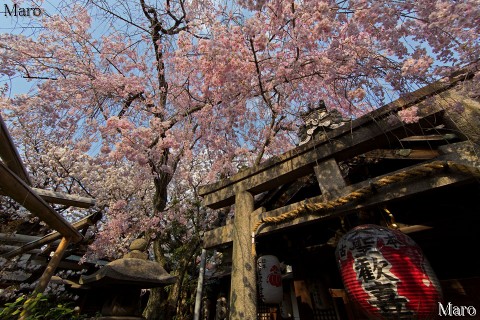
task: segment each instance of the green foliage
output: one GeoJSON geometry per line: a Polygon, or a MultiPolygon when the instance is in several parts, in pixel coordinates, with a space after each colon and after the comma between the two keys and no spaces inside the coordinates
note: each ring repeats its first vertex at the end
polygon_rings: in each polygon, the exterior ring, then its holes
{"type": "Polygon", "coordinates": [[[17,319],[21,316],[25,316],[25,320],[78,320],[86,318],[78,314],[71,303],[53,303],[47,296],[40,293],[34,294],[29,297],[25,295],[22,295],[13,302],[5,304],[4,308],[0,308],[0,320],[8,320],[17,319]]]}

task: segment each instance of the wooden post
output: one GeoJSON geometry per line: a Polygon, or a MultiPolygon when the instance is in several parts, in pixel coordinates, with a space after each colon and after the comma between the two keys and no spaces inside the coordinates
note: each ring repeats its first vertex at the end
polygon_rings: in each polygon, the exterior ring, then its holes
{"type": "Polygon", "coordinates": [[[346,186],[345,180],[343,178],[341,172],[335,159],[331,158],[324,161],[314,167],[315,174],[319,184],[322,193],[328,198],[335,198],[339,196],[340,190],[346,186]]]}
{"type": "MultiPolygon", "coordinates": [[[[45,290],[57,267],[60,262],[67,247],[70,242],[70,238],[63,237],[61,241],[40,279],[34,291],[31,296],[32,298],[36,297],[38,293],[43,293],[45,290]]],[[[29,305],[31,303],[31,299],[27,299],[24,305],[24,309],[19,316],[19,320],[24,320],[28,319],[30,314],[29,305]]]]}
{"type": "Polygon", "coordinates": [[[49,262],[44,272],[40,278],[36,288],[35,289],[35,293],[43,293],[46,288],[58,265],[62,259],[64,253],[70,242],[70,238],[63,237],[53,256],[49,262]]]}
{"type": "Polygon", "coordinates": [[[235,214],[233,226],[233,257],[231,281],[230,302],[230,320],[240,320],[247,319],[252,320],[257,319],[256,272],[255,258],[252,251],[251,241],[252,223],[254,207],[254,199],[252,194],[243,190],[235,195],[235,214]]]}
{"type": "Polygon", "coordinates": [[[194,320],[200,320],[200,315],[202,304],[203,287],[206,262],[206,249],[202,249],[201,254],[201,258],[199,272],[199,276],[197,286],[195,305],[194,312],[194,320]]]}
{"type": "MultiPolygon", "coordinates": [[[[343,303],[346,311],[348,320],[354,320],[355,318],[352,305],[349,301],[348,297],[344,289],[334,289],[330,288],[329,290],[332,298],[342,298],[343,303]]],[[[339,314],[337,305],[334,301],[334,305],[335,311],[337,315],[339,314]]]]}

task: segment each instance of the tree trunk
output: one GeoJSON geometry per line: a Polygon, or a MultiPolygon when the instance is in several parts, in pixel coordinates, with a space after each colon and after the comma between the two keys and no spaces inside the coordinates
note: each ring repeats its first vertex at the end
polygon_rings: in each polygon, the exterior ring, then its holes
{"type": "MultiPolygon", "coordinates": [[[[149,299],[146,307],[142,315],[148,319],[146,320],[169,320],[173,319],[176,311],[176,307],[172,296],[172,292],[178,291],[178,283],[174,283],[167,291],[165,288],[155,288],[151,289],[149,299]]],[[[162,253],[160,240],[157,239],[153,241],[153,246],[155,258],[157,262],[161,264],[161,266],[173,275],[168,269],[166,265],[166,260],[162,253]]]]}
{"type": "Polygon", "coordinates": [[[155,288],[151,289],[150,296],[146,307],[142,315],[149,320],[171,320],[175,318],[176,312],[176,297],[178,294],[179,286],[178,282],[169,287],[168,291],[164,288],[155,288]]]}
{"type": "Polygon", "coordinates": [[[164,288],[150,288],[150,294],[148,302],[146,307],[143,312],[143,316],[149,320],[169,320],[172,318],[167,318],[164,311],[165,307],[161,301],[166,301],[167,294],[164,288]]]}
{"type": "MultiPolygon", "coordinates": [[[[171,320],[175,314],[176,309],[174,305],[172,309],[171,297],[171,293],[174,289],[167,290],[164,288],[152,288],[146,308],[143,312],[143,316],[147,318],[147,320],[171,320]]],[[[154,208],[156,212],[161,212],[166,208],[167,191],[167,187],[173,176],[163,172],[159,174],[159,176],[154,178],[155,192],[153,203],[154,208]]],[[[154,259],[168,272],[171,273],[167,265],[167,260],[162,250],[160,237],[157,237],[153,242],[154,259]]],[[[168,150],[165,150],[162,160],[164,164],[168,163],[168,150]]],[[[156,172],[156,166],[152,164],[152,170],[156,172]]],[[[175,283],[173,287],[178,286],[175,283]]]]}
{"type": "Polygon", "coordinates": [[[182,301],[182,298],[185,294],[185,290],[188,290],[185,281],[188,270],[200,246],[200,240],[192,240],[192,243],[186,244],[191,246],[178,265],[179,266],[177,270],[169,270],[166,266],[166,261],[160,246],[161,244],[160,240],[154,240],[154,251],[157,262],[161,264],[170,274],[178,277],[177,282],[169,287],[167,291],[164,288],[152,290],[147,306],[143,314],[148,320],[168,320],[172,319],[176,316],[181,316],[189,306],[185,306],[185,301],[182,301]]]}

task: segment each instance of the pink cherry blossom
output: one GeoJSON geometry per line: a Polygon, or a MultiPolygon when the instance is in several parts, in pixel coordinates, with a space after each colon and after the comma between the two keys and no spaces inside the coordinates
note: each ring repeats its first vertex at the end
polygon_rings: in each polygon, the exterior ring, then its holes
{"type": "MultiPolygon", "coordinates": [[[[118,257],[138,235],[146,235],[158,242],[175,227],[183,244],[195,239],[216,218],[213,213],[199,205],[198,186],[235,174],[240,168],[253,165],[293,148],[298,141],[296,130],[301,123],[299,114],[321,100],[347,117],[358,117],[414,89],[477,61],[480,53],[480,7],[476,0],[450,0],[398,1],[374,0],[326,1],[240,0],[225,6],[216,1],[130,1],[116,7],[109,1],[89,1],[82,6],[70,0],[58,3],[57,11],[32,22],[41,27],[0,35],[0,76],[2,80],[0,107],[36,187],[95,197],[97,208],[105,213],[90,249],[89,255],[118,257]],[[10,78],[27,78],[30,90],[24,89],[10,78]]],[[[410,107],[391,115],[393,121],[416,122],[418,108],[410,107]]],[[[478,98],[479,77],[477,73],[463,94],[478,98]]],[[[80,213],[71,207],[64,212],[72,221],[80,213]]]]}

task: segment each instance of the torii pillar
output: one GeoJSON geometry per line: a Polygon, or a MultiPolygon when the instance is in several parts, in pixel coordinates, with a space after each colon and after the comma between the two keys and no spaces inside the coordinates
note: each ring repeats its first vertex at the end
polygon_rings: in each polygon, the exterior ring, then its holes
{"type": "Polygon", "coordinates": [[[240,320],[247,319],[252,320],[257,319],[257,304],[256,271],[256,266],[254,254],[252,251],[251,234],[254,221],[254,198],[252,194],[246,191],[240,191],[235,196],[235,212],[232,235],[233,247],[231,284],[230,297],[230,315],[229,320],[240,320]]]}

